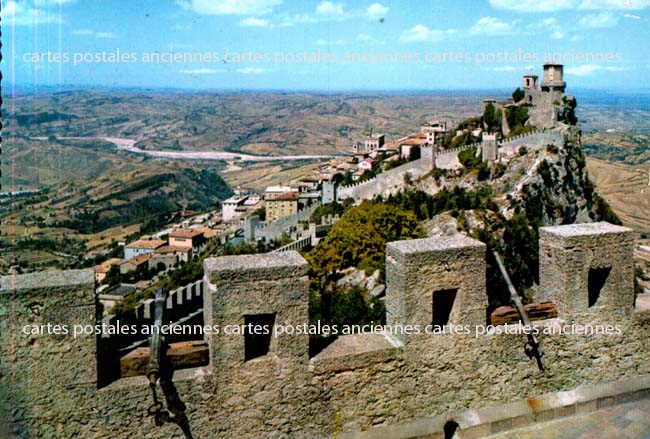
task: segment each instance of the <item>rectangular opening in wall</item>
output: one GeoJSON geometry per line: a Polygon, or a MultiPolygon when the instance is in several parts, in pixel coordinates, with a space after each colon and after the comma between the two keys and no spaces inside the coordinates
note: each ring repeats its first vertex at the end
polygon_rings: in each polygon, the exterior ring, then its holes
{"type": "Polygon", "coordinates": [[[256,314],[252,315],[245,315],[244,318],[246,327],[245,336],[245,362],[268,354],[270,347],[273,327],[275,320],[275,314],[256,314]]]}
{"type": "Polygon", "coordinates": [[[451,312],[457,293],[458,289],[447,289],[436,291],[432,294],[432,325],[437,326],[443,326],[448,324],[451,312]]]}
{"type": "Polygon", "coordinates": [[[595,305],[600,296],[601,291],[606,282],[611,270],[611,267],[604,268],[590,268],[588,276],[588,292],[589,308],[595,305]]]}

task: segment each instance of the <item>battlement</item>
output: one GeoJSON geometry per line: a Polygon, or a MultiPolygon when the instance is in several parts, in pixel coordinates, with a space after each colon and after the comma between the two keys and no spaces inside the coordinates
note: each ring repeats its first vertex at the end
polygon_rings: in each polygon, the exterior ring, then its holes
{"type": "MultiPolygon", "coordinates": [[[[174,393],[187,407],[188,425],[195,437],[326,437],[336,431],[352,434],[380,425],[389,426],[433,416],[448,416],[471,407],[533,397],[547,392],[568,390],[585,383],[599,383],[649,371],[646,359],[650,350],[645,341],[650,333],[650,315],[646,312],[634,312],[632,230],[603,223],[540,228],[540,293],[558,305],[558,317],[533,323],[541,330],[578,324],[619,326],[619,332],[609,336],[551,335],[540,332],[539,338],[549,372],[539,372],[523,353],[524,335],[481,333],[438,334],[385,332],[392,327],[430,327],[456,325],[485,328],[487,323],[486,248],[482,242],[460,235],[388,243],[386,250],[386,328],[377,332],[342,336],[317,355],[310,357],[307,333],[229,334],[224,331],[207,335],[210,366],[174,372],[174,393]],[[606,279],[589,273],[608,268],[606,279]],[[608,360],[596,361],[604,351],[608,360]]],[[[10,276],[0,279],[0,407],[21,435],[31,437],[65,437],[110,434],[114,437],[168,438],[180,434],[177,425],[156,426],[142,415],[152,403],[146,377],[123,378],[97,391],[96,364],[96,337],[37,336],[21,333],[23,324],[54,322],[95,324],[94,280],[91,270],[10,276]]],[[[204,325],[223,329],[250,324],[288,327],[309,323],[309,294],[308,263],[296,251],[212,258],[204,261],[204,325]]]]}

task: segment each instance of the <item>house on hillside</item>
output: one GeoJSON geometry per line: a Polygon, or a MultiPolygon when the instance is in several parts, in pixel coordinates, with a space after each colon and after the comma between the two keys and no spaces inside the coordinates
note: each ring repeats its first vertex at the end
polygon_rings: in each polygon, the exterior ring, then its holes
{"type": "Polygon", "coordinates": [[[120,274],[126,274],[137,269],[142,267],[149,268],[148,263],[149,259],[151,258],[151,254],[141,254],[123,262],[120,265],[120,274]]]}
{"type": "Polygon", "coordinates": [[[156,249],[156,250],[150,261],[150,267],[157,267],[158,262],[162,262],[168,268],[172,267],[178,263],[187,262],[191,259],[192,252],[191,248],[166,245],[156,249]]]}
{"type": "Polygon", "coordinates": [[[172,231],[169,235],[169,246],[174,247],[178,247],[191,250],[192,254],[200,253],[205,247],[207,240],[202,230],[194,229],[179,229],[172,231]]]}
{"type": "Polygon", "coordinates": [[[292,215],[297,213],[299,209],[299,200],[300,194],[297,192],[287,192],[280,194],[276,194],[271,198],[265,198],[266,212],[266,217],[267,221],[273,220],[292,215]]]}
{"type": "Polygon", "coordinates": [[[124,249],[124,260],[128,260],[140,255],[145,254],[152,254],[155,249],[165,244],[166,243],[162,239],[152,238],[142,238],[126,245],[124,249]]]}
{"type": "Polygon", "coordinates": [[[359,162],[358,166],[359,170],[364,171],[373,171],[374,169],[375,163],[376,163],[374,159],[370,158],[367,158],[359,162]]]}

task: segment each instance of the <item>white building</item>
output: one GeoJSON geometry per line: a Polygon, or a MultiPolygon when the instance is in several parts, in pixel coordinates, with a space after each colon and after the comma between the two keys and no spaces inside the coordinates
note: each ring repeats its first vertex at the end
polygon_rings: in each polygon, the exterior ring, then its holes
{"type": "Polygon", "coordinates": [[[447,132],[446,121],[430,121],[421,126],[421,132],[425,134],[427,143],[432,145],[435,143],[437,134],[439,133],[443,134],[447,132]]]}

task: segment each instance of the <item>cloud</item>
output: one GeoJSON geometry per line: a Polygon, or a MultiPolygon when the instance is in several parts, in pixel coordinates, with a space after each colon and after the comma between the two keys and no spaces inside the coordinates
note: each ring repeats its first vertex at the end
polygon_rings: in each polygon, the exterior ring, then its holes
{"type": "Polygon", "coordinates": [[[550,12],[569,9],[600,10],[639,10],[650,6],[650,0],[549,0],[545,1],[535,0],[490,0],[491,6],[497,9],[503,9],[521,12],[529,12],[533,13],[546,12],[550,12]]]}
{"type": "Polygon", "coordinates": [[[388,8],[379,3],[373,3],[366,9],[347,10],[343,3],[334,2],[326,0],[318,3],[312,12],[296,14],[288,14],[286,13],[278,14],[275,23],[280,27],[286,27],[298,25],[313,24],[330,21],[343,21],[355,19],[373,19],[382,18],[390,8],[388,8]]]}
{"type": "Polygon", "coordinates": [[[356,40],[358,42],[366,44],[377,45],[381,45],[385,44],[385,41],[374,37],[371,35],[362,33],[362,34],[357,35],[356,40]]]}
{"type": "Polygon", "coordinates": [[[389,10],[389,8],[379,3],[372,3],[367,9],[366,13],[370,18],[375,19],[379,19],[385,17],[387,13],[389,10]]]}
{"type": "Polygon", "coordinates": [[[89,29],[76,29],[72,31],[72,35],[92,37],[100,39],[113,39],[117,36],[112,32],[99,32],[89,29]]]}
{"type": "Polygon", "coordinates": [[[533,23],[528,26],[528,29],[534,31],[538,31],[548,36],[552,39],[563,39],[565,35],[562,25],[561,27],[555,18],[546,18],[533,23]]]}
{"type": "Polygon", "coordinates": [[[614,72],[625,71],[626,68],[618,66],[605,66],[597,64],[585,64],[577,66],[564,68],[564,72],[568,75],[579,76],[586,76],[591,75],[599,71],[607,71],[614,72]]]}
{"type": "Polygon", "coordinates": [[[650,6],[650,0],[582,0],[579,6],[580,9],[591,9],[614,10],[638,10],[646,8],[650,6]]]}
{"type": "Polygon", "coordinates": [[[330,1],[321,1],[316,8],[316,13],[320,15],[324,15],[332,17],[341,17],[345,15],[344,9],[342,3],[334,3],[330,1]]]}
{"type": "Polygon", "coordinates": [[[511,10],[519,12],[550,12],[565,9],[574,8],[578,6],[579,0],[548,0],[544,1],[536,0],[490,0],[491,6],[497,9],[502,9],[511,10]]]}
{"type": "Polygon", "coordinates": [[[513,26],[506,22],[499,20],[498,18],[486,16],[479,19],[469,30],[470,35],[511,35],[515,33],[513,26]]]}
{"type": "Polygon", "coordinates": [[[426,26],[418,23],[417,25],[410,29],[403,32],[400,37],[400,41],[411,42],[439,42],[457,34],[457,30],[453,29],[443,30],[431,29],[426,26]]]}
{"type": "Polygon", "coordinates": [[[17,26],[27,25],[56,24],[64,23],[61,17],[58,13],[54,13],[42,9],[33,7],[29,4],[25,3],[18,3],[15,1],[11,0],[2,5],[0,13],[5,26],[13,24],[17,26]]]}
{"type": "Polygon", "coordinates": [[[177,4],[183,9],[192,11],[202,15],[263,15],[272,12],[272,8],[282,3],[282,0],[190,0],[177,0],[177,4]]]}
{"type": "Polygon", "coordinates": [[[251,17],[244,19],[240,22],[244,26],[255,27],[269,27],[270,23],[269,20],[252,17],[251,17]]]}
{"type": "Polygon", "coordinates": [[[615,26],[618,22],[618,18],[614,16],[611,12],[603,12],[596,14],[591,14],[583,16],[578,22],[579,25],[584,27],[591,28],[606,28],[615,26]]]}
{"type": "Polygon", "coordinates": [[[240,68],[236,70],[238,73],[245,74],[259,74],[263,73],[267,71],[267,69],[262,68],[246,67],[244,68],[240,68]]]}
{"type": "Polygon", "coordinates": [[[111,32],[97,32],[95,35],[96,38],[105,39],[112,39],[116,38],[115,34],[111,32]]]}
{"type": "Polygon", "coordinates": [[[225,70],[221,69],[201,68],[197,68],[195,69],[191,69],[183,70],[179,71],[184,74],[198,75],[202,75],[220,73],[225,72],[225,70]]]}
{"type": "Polygon", "coordinates": [[[641,20],[642,18],[643,17],[636,15],[627,13],[623,15],[623,17],[628,18],[629,18],[637,20],[641,20]]]}

